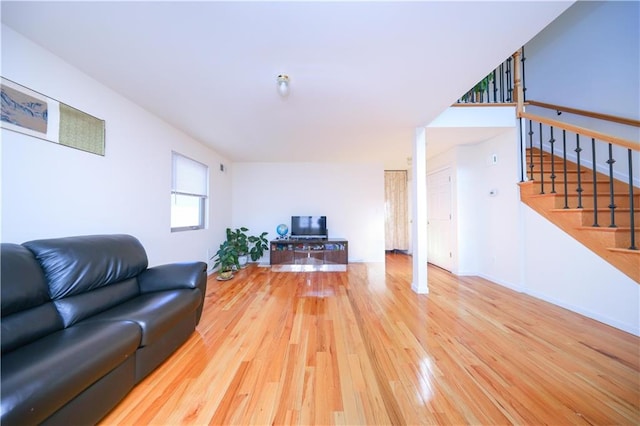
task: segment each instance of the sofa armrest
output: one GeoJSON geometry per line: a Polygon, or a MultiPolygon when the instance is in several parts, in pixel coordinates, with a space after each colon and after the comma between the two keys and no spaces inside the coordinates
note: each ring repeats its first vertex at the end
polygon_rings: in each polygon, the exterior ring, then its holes
{"type": "Polygon", "coordinates": [[[199,288],[203,291],[206,287],[206,271],[207,265],[203,262],[184,262],[161,265],[149,268],[141,273],[138,277],[139,286],[141,293],[147,293],[157,291],[180,289],[192,289],[199,288]]]}
{"type": "Polygon", "coordinates": [[[184,263],[176,263],[161,265],[149,268],[141,273],[138,277],[139,286],[141,293],[146,293],[158,291],[178,289],[182,288],[187,289],[199,289],[201,294],[201,301],[196,313],[196,323],[199,323],[202,313],[206,294],[207,276],[206,271],[208,265],[204,262],[186,262],[184,263]]]}

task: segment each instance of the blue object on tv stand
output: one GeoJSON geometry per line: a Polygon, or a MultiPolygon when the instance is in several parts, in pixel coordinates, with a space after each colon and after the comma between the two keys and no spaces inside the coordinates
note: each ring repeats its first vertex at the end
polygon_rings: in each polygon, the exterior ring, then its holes
{"type": "Polygon", "coordinates": [[[277,234],[278,234],[280,239],[284,239],[286,238],[289,231],[289,229],[287,225],[285,224],[279,224],[276,229],[277,234]]]}

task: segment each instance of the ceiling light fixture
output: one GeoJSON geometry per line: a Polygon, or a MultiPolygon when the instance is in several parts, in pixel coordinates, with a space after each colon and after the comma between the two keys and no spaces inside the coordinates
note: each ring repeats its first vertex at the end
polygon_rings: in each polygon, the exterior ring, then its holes
{"type": "Polygon", "coordinates": [[[285,74],[280,74],[277,78],[278,91],[281,96],[286,97],[289,93],[289,76],[285,74]]]}

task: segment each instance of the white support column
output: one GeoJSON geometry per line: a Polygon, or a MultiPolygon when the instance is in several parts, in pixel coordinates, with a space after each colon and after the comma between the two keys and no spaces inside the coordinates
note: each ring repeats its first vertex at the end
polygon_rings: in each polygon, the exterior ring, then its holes
{"type": "Polygon", "coordinates": [[[413,275],[411,287],[413,291],[420,294],[424,294],[428,293],[427,273],[427,192],[426,183],[427,179],[426,166],[426,128],[417,128],[413,148],[413,158],[412,162],[413,170],[412,176],[413,200],[413,209],[412,213],[413,221],[412,225],[413,275]]]}

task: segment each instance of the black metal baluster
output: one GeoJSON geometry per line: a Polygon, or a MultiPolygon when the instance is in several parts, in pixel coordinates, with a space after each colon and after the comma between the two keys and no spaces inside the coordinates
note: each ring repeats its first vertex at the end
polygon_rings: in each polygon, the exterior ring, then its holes
{"type": "Polygon", "coordinates": [[[497,87],[496,70],[494,69],[492,73],[493,91],[493,103],[497,103],[497,87]]]}
{"type": "Polygon", "coordinates": [[[569,209],[568,202],[568,190],[567,173],[566,140],[566,130],[563,130],[563,166],[564,188],[564,209],[569,209]]]}
{"type": "Polygon", "coordinates": [[[597,193],[597,184],[596,161],[596,151],[595,138],[592,138],[592,163],[593,185],[593,200],[594,216],[594,220],[593,227],[599,227],[598,220],[598,216],[597,193]]]}
{"type": "Polygon", "coordinates": [[[511,69],[511,65],[512,59],[513,58],[509,57],[506,62],[507,62],[506,78],[507,82],[507,102],[512,102],[512,97],[513,87],[511,73],[512,75],[511,69]]]}
{"type": "Polygon", "coordinates": [[[529,133],[528,131],[530,146],[530,161],[529,165],[530,173],[530,180],[534,181],[534,165],[533,158],[534,160],[533,153],[533,135],[534,133],[532,129],[532,122],[533,121],[529,120],[529,133]]]}
{"type": "Polygon", "coordinates": [[[580,158],[580,154],[582,150],[580,147],[580,135],[576,133],[576,147],[575,151],[577,154],[577,172],[578,186],[576,190],[578,194],[578,204],[577,209],[583,209],[582,202],[582,195],[583,189],[581,185],[581,171],[580,158]]]}
{"type": "Polygon", "coordinates": [[[609,175],[610,197],[610,205],[608,206],[610,210],[610,223],[609,227],[613,228],[617,228],[617,225],[615,223],[615,210],[617,206],[615,205],[614,192],[613,167],[614,163],[617,162],[613,159],[612,150],[612,145],[610,142],[608,146],[609,155],[609,159],[606,161],[609,166],[609,175]]]}
{"type": "Polygon", "coordinates": [[[630,210],[630,234],[631,240],[629,249],[634,250],[638,250],[635,244],[635,228],[634,205],[634,188],[633,183],[632,160],[632,150],[628,149],[629,188],[630,210]]]}
{"type": "Polygon", "coordinates": [[[544,187],[544,174],[543,156],[544,150],[543,152],[542,131],[542,123],[539,123],[539,138],[540,160],[540,165],[541,185],[540,194],[545,194],[544,187]]]}
{"type": "Polygon", "coordinates": [[[525,61],[526,59],[524,53],[524,46],[522,46],[521,51],[521,60],[522,82],[521,80],[523,91],[523,102],[526,102],[526,93],[525,74],[525,61]]]}
{"type": "Polygon", "coordinates": [[[551,193],[557,193],[555,189],[555,181],[556,177],[555,172],[555,167],[554,146],[555,140],[553,134],[554,129],[552,125],[550,128],[550,138],[549,143],[550,141],[551,159],[551,176],[550,174],[552,187],[551,193]]]}
{"type": "Polygon", "coordinates": [[[505,95],[504,91],[505,85],[504,80],[505,82],[505,76],[504,63],[500,64],[500,102],[504,103],[505,101],[505,95]]]}

